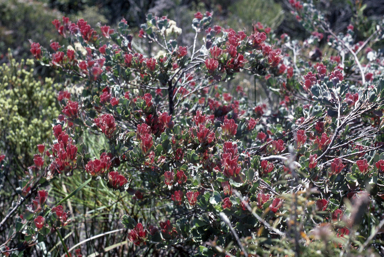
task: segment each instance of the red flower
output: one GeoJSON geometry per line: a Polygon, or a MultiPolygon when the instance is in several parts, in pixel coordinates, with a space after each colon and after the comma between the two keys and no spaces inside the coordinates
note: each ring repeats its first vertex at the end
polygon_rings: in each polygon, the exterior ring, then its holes
{"type": "Polygon", "coordinates": [[[42,154],[44,152],[45,146],[44,144],[38,144],[37,147],[38,147],[38,151],[42,154]]]}
{"type": "Polygon", "coordinates": [[[316,206],[318,211],[325,211],[327,207],[328,203],[328,201],[324,199],[320,199],[322,200],[317,200],[316,202],[316,206]]]}
{"type": "Polygon", "coordinates": [[[353,105],[358,101],[359,97],[358,93],[353,94],[349,93],[346,94],[346,98],[345,100],[347,104],[351,107],[351,106],[355,106],[353,105]]]}
{"type": "Polygon", "coordinates": [[[209,142],[207,143],[212,143],[215,138],[215,134],[207,128],[202,124],[200,124],[198,128],[199,130],[197,132],[197,136],[200,143],[209,142]]]}
{"type": "Polygon", "coordinates": [[[168,125],[171,121],[172,117],[170,115],[169,116],[167,112],[165,112],[161,114],[159,118],[162,123],[166,126],[168,126],[168,125]]]}
{"type": "Polygon", "coordinates": [[[324,129],[324,123],[320,121],[318,123],[317,121],[315,128],[318,133],[323,133],[324,129]]]}
{"type": "Polygon", "coordinates": [[[317,160],[316,162],[317,157],[317,154],[313,154],[315,155],[310,155],[309,162],[309,168],[312,169],[316,167],[317,165],[317,160]]]}
{"type": "Polygon", "coordinates": [[[70,61],[74,60],[75,54],[76,53],[72,50],[67,50],[67,56],[70,61]]]}
{"type": "Polygon", "coordinates": [[[272,145],[272,149],[273,149],[275,153],[279,153],[284,151],[285,150],[284,141],[281,139],[277,140],[273,140],[271,144],[272,145]]]}
{"type": "Polygon", "coordinates": [[[179,58],[183,57],[187,55],[187,47],[185,47],[179,46],[178,52],[178,56],[179,58]]]}
{"type": "Polygon", "coordinates": [[[287,70],[287,78],[289,79],[293,77],[293,67],[289,67],[287,70]]]}
{"type": "Polygon", "coordinates": [[[345,234],[346,235],[349,235],[350,232],[349,229],[345,228],[339,228],[337,235],[337,237],[339,237],[343,238],[345,234]]]}
{"type": "Polygon", "coordinates": [[[41,48],[39,43],[31,43],[31,48],[30,50],[33,55],[36,59],[40,59],[41,57],[41,48]]]}
{"type": "Polygon", "coordinates": [[[226,208],[230,209],[232,206],[232,202],[231,202],[229,197],[226,197],[223,201],[222,207],[224,208],[222,209],[226,209],[226,208]]]}
{"type": "Polygon", "coordinates": [[[109,38],[111,33],[112,35],[114,32],[114,30],[112,29],[109,28],[111,27],[104,25],[106,26],[101,26],[100,28],[102,33],[105,38],[109,38]]]}
{"type": "Polygon", "coordinates": [[[252,118],[250,118],[249,122],[248,120],[247,130],[251,131],[252,130],[254,129],[258,121],[259,120],[256,120],[252,118]]]}
{"type": "Polygon", "coordinates": [[[353,31],[354,30],[354,26],[350,24],[347,26],[347,29],[353,31]]]}
{"type": "Polygon", "coordinates": [[[234,58],[235,57],[237,56],[237,47],[233,45],[231,45],[227,48],[227,52],[231,55],[230,56],[234,58]]]}
{"type": "Polygon", "coordinates": [[[317,63],[315,66],[316,69],[320,76],[322,76],[326,75],[327,70],[325,65],[321,63],[317,63]]]}
{"type": "Polygon", "coordinates": [[[146,103],[147,107],[151,107],[152,105],[152,101],[151,103],[152,97],[153,96],[149,93],[147,93],[144,95],[144,99],[146,103]]]}
{"type": "Polygon", "coordinates": [[[90,175],[94,176],[98,176],[105,173],[106,172],[110,169],[112,163],[111,162],[111,157],[105,152],[101,154],[100,159],[97,159],[93,161],[90,161],[86,164],[85,169],[90,175]]]}
{"type": "Polygon", "coordinates": [[[216,25],[214,25],[213,29],[214,29],[216,33],[221,33],[222,28],[220,26],[216,25]]]}
{"type": "Polygon", "coordinates": [[[268,194],[259,193],[257,196],[257,206],[260,208],[262,208],[265,203],[270,199],[270,195],[268,194]]]}
{"type": "Polygon", "coordinates": [[[334,211],[332,215],[332,220],[341,220],[343,216],[343,214],[342,210],[338,209],[334,211]]]}
{"type": "Polygon", "coordinates": [[[276,213],[280,207],[281,207],[283,203],[282,199],[278,198],[275,198],[270,206],[271,207],[269,207],[272,212],[276,213]]]}
{"type": "Polygon", "coordinates": [[[183,194],[181,190],[177,190],[179,191],[175,191],[173,195],[172,193],[171,199],[176,202],[177,205],[180,205],[183,197],[183,194]]]}
{"type": "Polygon", "coordinates": [[[37,198],[40,205],[41,207],[44,204],[47,198],[48,194],[45,190],[41,190],[37,192],[39,193],[38,194],[37,198]]]}
{"type": "Polygon", "coordinates": [[[365,76],[366,81],[372,81],[373,79],[373,74],[371,73],[367,73],[365,76]]]}
{"type": "Polygon", "coordinates": [[[297,144],[298,148],[301,148],[305,143],[307,139],[307,135],[306,137],[305,132],[304,130],[298,130],[297,133],[297,144]]]}
{"type": "Polygon", "coordinates": [[[62,52],[57,52],[53,54],[52,55],[52,60],[54,64],[58,64],[62,62],[64,58],[64,53],[62,52]]]}
{"type": "Polygon", "coordinates": [[[221,183],[223,188],[223,191],[225,195],[232,195],[232,190],[230,185],[228,181],[223,182],[221,183]]]}
{"type": "Polygon", "coordinates": [[[203,18],[203,14],[200,13],[202,12],[198,12],[194,14],[194,17],[200,20],[203,18]]]}
{"type": "Polygon", "coordinates": [[[61,24],[59,20],[56,19],[52,21],[52,23],[55,27],[57,31],[58,30],[61,24]]]}
{"type": "Polygon", "coordinates": [[[107,137],[107,138],[111,138],[113,134],[116,129],[115,119],[114,119],[113,115],[109,114],[104,114],[94,119],[94,121],[96,124],[102,131],[107,137]]]}
{"type": "Polygon", "coordinates": [[[54,135],[57,139],[58,137],[61,133],[62,132],[62,128],[60,124],[57,125],[53,127],[53,128],[54,135]]]}
{"type": "Polygon", "coordinates": [[[57,206],[53,208],[52,207],[52,212],[55,212],[57,217],[58,217],[61,222],[63,223],[67,221],[67,214],[68,213],[64,212],[63,207],[62,205],[59,205],[57,206]]]}
{"type": "Polygon", "coordinates": [[[222,51],[219,47],[215,46],[211,48],[210,51],[211,57],[214,59],[218,59],[220,56],[222,52],[222,51]]]}
{"type": "Polygon", "coordinates": [[[174,173],[169,171],[168,171],[164,173],[165,180],[164,181],[166,185],[171,186],[173,185],[174,179],[174,173]]]}
{"type": "Polygon", "coordinates": [[[108,174],[109,183],[113,188],[117,188],[121,187],[127,183],[128,182],[126,178],[122,175],[117,172],[113,171],[108,174]]]}
{"type": "Polygon", "coordinates": [[[337,70],[333,71],[330,75],[330,80],[337,84],[338,83],[344,79],[344,78],[340,70],[337,70]]]}
{"type": "Polygon", "coordinates": [[[146,134],[141,137],[141,148],[144,154],[145,154],[150,150],[153,145],[153,140],[151,135],[150,134],[146,134]]]}
{"type": "Polygon", "coordinates": [[[261,167],[263,171],[264,174],[267,174],[271,172],[272,170],[273,172],[274,167],[273,163],[268,162],[267,160],[263,160],[262,162],[261,160],[261,167]]]}
{"type": "Polygon", "coordinates": [[[67,104],[62,111],[64,115],[65,115],[69,118],[75,119],[78,115],[79,108],[78,107],[78,102],[70,101],[70,99],[67,103],[67,104]]]}
{"type": "Polygon", "coordinates": [[[178,184],[180,185],[184,183],[186,183],[187,179],[187,177],[183,171],[177,171],[176,178],[177,176],[178,184]]]}
{"type": "Polygon", "coordinates": [[[338,158],[335,158],[331,164],[331,171],[330,175],[332,175],[339,174],[341,171],[345,166],[342,162],[342,160],[338,158]]]}
{"type": "Polygon", "coordinates": [[[263,109],[265,108],[261,105],[257,106],[256,106],[254,110],[258,116],[262,116],[264,114],[264,110],[263,109]]]}
{"type": "Polygon", "coordinates": [[[271,50],[268,56],[268,60],[271,66],[273,67],[277,67],[280,62],[282,57],[281,57],[280,53],[281,55],[281,50],[279,49],[273,49],[275,50],[271,50]]]}
{"type": "Polygon", "coordinates": [[[42,216],[38,216],[38,217],[34,219],[34,222],[37,229],[40,230],[44,225],[45,220],[42,216]]]}
{"type": "Polygon", "coordinates": [[[151,71],[154,71],[156,67],[156,59],[152,58],[151,58],[147,60],[146,63],[147,68],[151,71]]]}
{"type": "Polygon", "coordinates": [[[186,193],[187,198],[190,205],[193,206],[196,204],[198,195],[199,195],[199,192],[194,192],[190,191],[186,193]]]}
{"type": "Polygon", "coordinates": [[[364,174],[368,172],[369,165],[368,164],[367,160],[365,159],[361,160],[356,161],[356,163],[360,171],[364,174]]]}
{"type": "Polygon", "coordinates": [[[230,177],[234,177],[238,176],[241,170],[241,168],[238,164],[238,157],[239,159],[238,153],[237,146],[235,143],[231,142],[225,142],[222,157],[221,155],[222,159],[223,172],[225,176],[230,177]]]}
{"type": "Polygon", "coordinates": [[[260,141],[264,141],[266,137],[266,134],[261,131],[260,131],[257,136],[257,137],[260,141]]]}
{"type": "Polygon", "coordinates": [[[44,162],[43,158],[39,155],[35,155],[33,160],[35,165],[37,166],[35,167],[41,168],[43,166],[44,162]]]}
{"type": "Polygon", "coordinates": [[[221,128],[222,128],[222,130],[223,134],[231,136],[234,135],[232,136],[236,135],[238,126],[233,119],[228,120],[226,117],[224,120],[224,123],[221,128]]]}
{"type": "Polygon", "coordinates": [[[131,64],[133,58],[132,54],[125,54],[124,56],[124,60],[125,64],[129,67],[131,64]]]}
{"type": "Polygon", "coordinates": [[[217,60],[209,58],[209,60],[208,58],[205,62],[205,64],[209,72],[213,72],[218,68],[219,64],[219,62],[217,60]]]}
{"type": "Polygon", "coordinates": [[[257,49],[261,49],[262,46],[264,42],[267,38],[266,34],[263,32],[254,31],[256,32],[248,37],[249,42],[253,48],[257,49]]]}
{"type": "Polygon", "coordinates": [[[96,65],[92,67],[91,72],[95,80],[96,80],[99,75],[101,75],[102,71],[102,69],[97,65],[96,65]]]}
{"type": "Polygon", "coordinates": [[[310,89],[314,83],[315,84],[317,82],[317,78],[316,77],[312,72],[308,72],[308,74],[304,76],[304,80],[305,80],[304,84],[306,89],[310,89]]]}
{"type": "Polygon", "coordinates": [[[57,51],[60,47],[59,43],[57,42],[52,42],[50,45],[51,48],[55,51],[57,51]]]}
{"type": "Polygon", "coordinates": [[[129,240],[135,244],[135,245],[139,245],[145,241],[146,233],[146,232],[143,227],[142,223],[138,223],[135,228],[130,231],[129,234],[129,240]]]}
{"type": "Polygon", "coordinates": [[[79,68],[84,71],[88,71],[87,70],[88,67],[86,62],[85,61],[81,61],[80,63],[79,61],[79,68]]]}
{"type": "Polygon", "coordinates": [[[102,54],[105,54],[106,53],[106,49],[107,47],[105,44],[99,48],[99,52],[102,54]]]}
{"type": "Polygon", "coordinates": [[[129,94],[129,92],[125,92],[124,95],[124,99],[125,97],[128,101],[130,99],[129,94]]]}
{"type": "Polygon", "coordinates": [[[330,140],[330,139],[327,135],[326,133],[323,133],[320,139],[319,139],[317,135],[316,138],[314,142],[314,143],[318,145],[319,150],[322,150],[325,146],[329,144],[330,140]]]}
{"type": "Polygon", "coordinates": [[[176,151],[175,155],[175,159],[179,161],[183,160],[183,158],[184,154],[182,149],[180,148],[179,147],[176,151]]]}
{"type": "Polygon", "coordinates": [[[112,98],[110,101],[111,105],[114,106],[118,105],[119,103],[119,99],[115,98],[112,98]]]}
{"type": "Polygon", "coordinates": [[[376,166],[379,171],[380,172],[384,172],[384,160],[379,160],[376,164],[376,166]]]}

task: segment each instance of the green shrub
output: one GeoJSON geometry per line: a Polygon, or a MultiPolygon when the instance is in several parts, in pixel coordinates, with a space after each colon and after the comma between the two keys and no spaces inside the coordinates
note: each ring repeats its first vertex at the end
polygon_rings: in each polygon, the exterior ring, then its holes
{"type": "Polygon", "coordinates": [[[34,78],[33,73],[34,69],[25,67],[35,64],[32,60],[17,62],[10,53],[9,56],[9,64],[3,64],[0,68],[0,135],[1,135],[0,146],[6,154],[18,160],[26,166],[33,164],[33,154],[37,150],[36,145],[46,141],[52,135],[51,124],[52,119],[57,118],[59,113],[56,100],[55,89],[59,86],[53,84],[53,80],[47,78],[44,83],[34,78]]]}

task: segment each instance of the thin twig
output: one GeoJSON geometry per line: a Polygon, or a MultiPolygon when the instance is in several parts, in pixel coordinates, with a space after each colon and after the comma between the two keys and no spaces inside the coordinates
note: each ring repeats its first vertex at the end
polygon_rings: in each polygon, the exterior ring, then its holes
{"type": "MultiPolygon", "coordinates": [[[[244,202],[244,203],[246,207],[258,220],[260,222],[269,230],[272,231],[281,236],[285,236],[285,233],[271,226],[264,220],[258,215],[254,212],[252,210],[249,204],[245,201],[244,202]]],[[[242,198],[240,194],[237,190],[233,190],[234,194],[235,193],[241,200],[242,198]]]]}
{"type": "Polygon", "coordinates": [[[237,242],[242,250],[244,254],[244,256],[248,257],[248,255],[244,248],[244,247],[241,243],[239,237],[234,229],[231,224],[229,219],[225,213],[221,212],[220,213],[219,215],[223,221],[228,225],[231,231],[237,242]]]}

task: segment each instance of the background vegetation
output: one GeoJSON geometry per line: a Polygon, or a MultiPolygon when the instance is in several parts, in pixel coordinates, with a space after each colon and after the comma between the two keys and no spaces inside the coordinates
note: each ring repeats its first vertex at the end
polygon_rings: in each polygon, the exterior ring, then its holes
{"type": "MultiPolygon", "coordinates": [[[[159,0],[148,1],[128,0],[124,1],[116,0],[105,1],[99,0],[57,0],[35,1],[0,0],[0,77],[0,154],[4,153],[16,162],[4,163],[4,173],[0,175],[0,206],[11,206],[11,202],[20,194],[18,179],[28,170],[28,166],[33,165],[33,153],[37,152],[37,144],[52,139],[51,120],[56,119],[59,114],[56,95],[66,82],[63,78],[58,79],[55,72],[48,67],[40,66],[33,67],[33,61],[24,59],[31,58],[29,39],[42,43],[44,47],[49,48],[49,40],[59,40],[51,21],[66,16],[72,19],[83,18],[94,26],[107,24],[115,27],[121,18],[126,19],[131,27],[136,28],[146,20],[146,13],[151,12],[159,16],[166,14],[181,27],[187,29],[195,11],[209,10],[214,12],[214,23],[240,30],[245,29],[250,30],[257,21],[271,27],[279,35],[287,32],[292,38],[303,39],[309,35],[291,13],[291,8],[287,0],[240,0],[236,1],[224,0],[207,1],[179,0],[159,0]]],[[[76,220],[71,225],[72,233],[68,235],[68,240],[75,242],[108,231],[119,229],[118,223],[124,214],[118,211],[124,209],[134,213],[134,207],[137,203],[120,200],[121,195],[117,190],[112,194],[101,181],[93,181],[78,194],[66,202],[76,220]]],[[[337,0],[314,1],[318,8],[325,12],[334,32],[343,31],[352,22],[357,24],[354,37],[358,40],[366,38],[375,31],[374,23],[384,15],[384,3],[372,0],[361,1],[337,0]]],[[[78,174],[64,180],[55,182],[49,192],[52,203],[62,199],[81,185],[85,178],[78,174]]],[[[229,84],[227,89],[230,93],[239,84],[243,86],[251,101],[268,98],[260,81],[244,76],[229,84]]],[[[87,254],[103,251],[104,246],[112,245],[122,241],[123,235],[112,234],[86,244],[87,254]]],[[[91,155],[96,157],[100,150],[106,148],[106,139],[90,133],[84,135],[84,147],[91,155]]],[[[44,245],[28,254],[39,256],[50,253],[54,254],[60,240],[53,234],[44,245]]],[[[177,39],[182,45],[191,45],[194,35],[192,27],[177,39]]],[[[319,43],[319,50],[324,53],[330,53],[325,38],[319,43]]],[[[144,44],[139,46],[147,53],[157,49],[155,45],[144,44]]],[[[0,242],[4,241],[6,236],[4,226],[0,231],[0,242]]],[[[312,48],[308,48],[302,55],[309,60],[312,48]]],[[[110,256],[122,254],[123,248],[111,251],[110,256]]],[[[0,214],[0,220],[4,217],[7,211],[4,207],[0,214]]],[[[383,46],[377,43],[374,47],[378,50],[383,46]]]]}

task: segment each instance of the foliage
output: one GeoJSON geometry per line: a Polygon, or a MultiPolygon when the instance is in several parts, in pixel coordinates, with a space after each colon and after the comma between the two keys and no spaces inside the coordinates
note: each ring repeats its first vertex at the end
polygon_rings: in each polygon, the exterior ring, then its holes
{"type": "Polygon", "coordinates": [[[60,114],[56,102],[56,94],[55,89],[59,89],[59,85],[54,85],[52,79],[46,79],[44,83],[36,79],[33,74],[35,71],[27,66],[34,66],[34,61],[30,59],[26,61],[17,62],[9,52],[8,56],[9,64],[3,64],[0,68],[0,75],[1,79],[0,86],[0,127],[1,143],[0,147],[8,156],[14,160],[12,169],[19,172],[25,170],[28,166],[33,164],[33,153],[37,150],[36,145],[38,144],[50,142],[52,134],[51,126],[52,120],[60,114]]]}
{"type": "Polygon", "coordinates": [[[0,44],[0,53],[1,59],[4,58],[10,47],[14,52],[15,57],[19,60],[22,58],[26,58],[30,57],[29,48],[29,39],[39,40],[40,42],[44,42],[45,46],[49,46],[49,40],[56,38],[55,30],[51,25],[51,21],[62,16],[58,12],[49,9],[44,6],[43,3],[35,2],[29,2],[13,0],[0,0],[0,33],[1,37],[0,44]]]}
{"type": "MultiPolygon", "coordinates": [[[[105,25],[94,30],[84,19],[72,23],[68,17],[53,22],[59,33],[69,39],[69,47],[53,41],[48,50],[37,43],[31,43],[31,52],[42,64],[51,66],[61,73],[75,75],[83,86],[81,97],[64,90],[57,97],[63,109],[52,130],[57,140],[34,156],[34,164],[20,182],[20,192],[24,196],[6,216],[0,226],[17,212],[2,251],[16,255],[39,243],[40,252],[48,236],[57,235],[61,242],[58,252],[65,255],[70,252],[79,256],[84,249],[89,255],[95,248],[86,243],[105,234],[95,235],[87,234],[87,240],[63,243],[72,228],[86,223],[87,214],[93,213],[106,222],[120,221],[118,228],[107,233],[119,233],[123,236],[118,243],[98,245],[102,251],[114,253],[121,247],[120,254],[135,256],[161,255],[200,256],[353,256],[377,254],[383,236],[378,233],[384,224],[380,219],[383,213],[383,193],[382,113],[384,89],[382,55],[370,47],[384,38],[382,21],[376,24],[378,28],[366,41],[355,43],[353,25],[337,36],[330,28],[323,14],[311,4],[290,0],[290,6],[296,18],[311,35],[303,42],[292,40],[285,34],[278,37],[267,27],[259,23],[254,24],[252,31],[237,31],[212,25],[211,13],[196,13],[192,23],[195,34],[193,45],[180,45],[174,37],[175,24],[165,17],[158,17],[148,14],[145,23],[141,25],[138,37],[157,44],[160,50],[146,57],[135,48],[136,39],[123,18],[116,29],[105,25]],[[268,102],[252,104],[239,86],[230,91],[222,85],[242,73],[259,78],[270,98],[268,102]],[[67,184],[70,189],[59,202],[47,201],[48,195],[67,184]],[[318,44],[324,37],[338,55],[331,56],[321,51],[318,44]],[[93,148],[88,140],[98,134],[101,139],[93,148]],[[19,208],[24,202],[37,195],[30,206],[19,208]],[[72,206],[70,198],[77,202],[84,201],[84,206],[72,206]],[[72,175],[82,179],[68,184],[72,175]],[[52,189],[49,193],[42,188],[46,186],[52,189]],[[87,197],[95,199],[92,211],[92,204],[87,197]],[[15,241],[23,244],[15,248],[15,241]],[[77,249],[77,243],[85,247],[77,249]],[[127,249],[122,246],[129,242],[127,249]]],[[[10,161],[8,156],[1,156],[6,162],[10,161]]]]}

